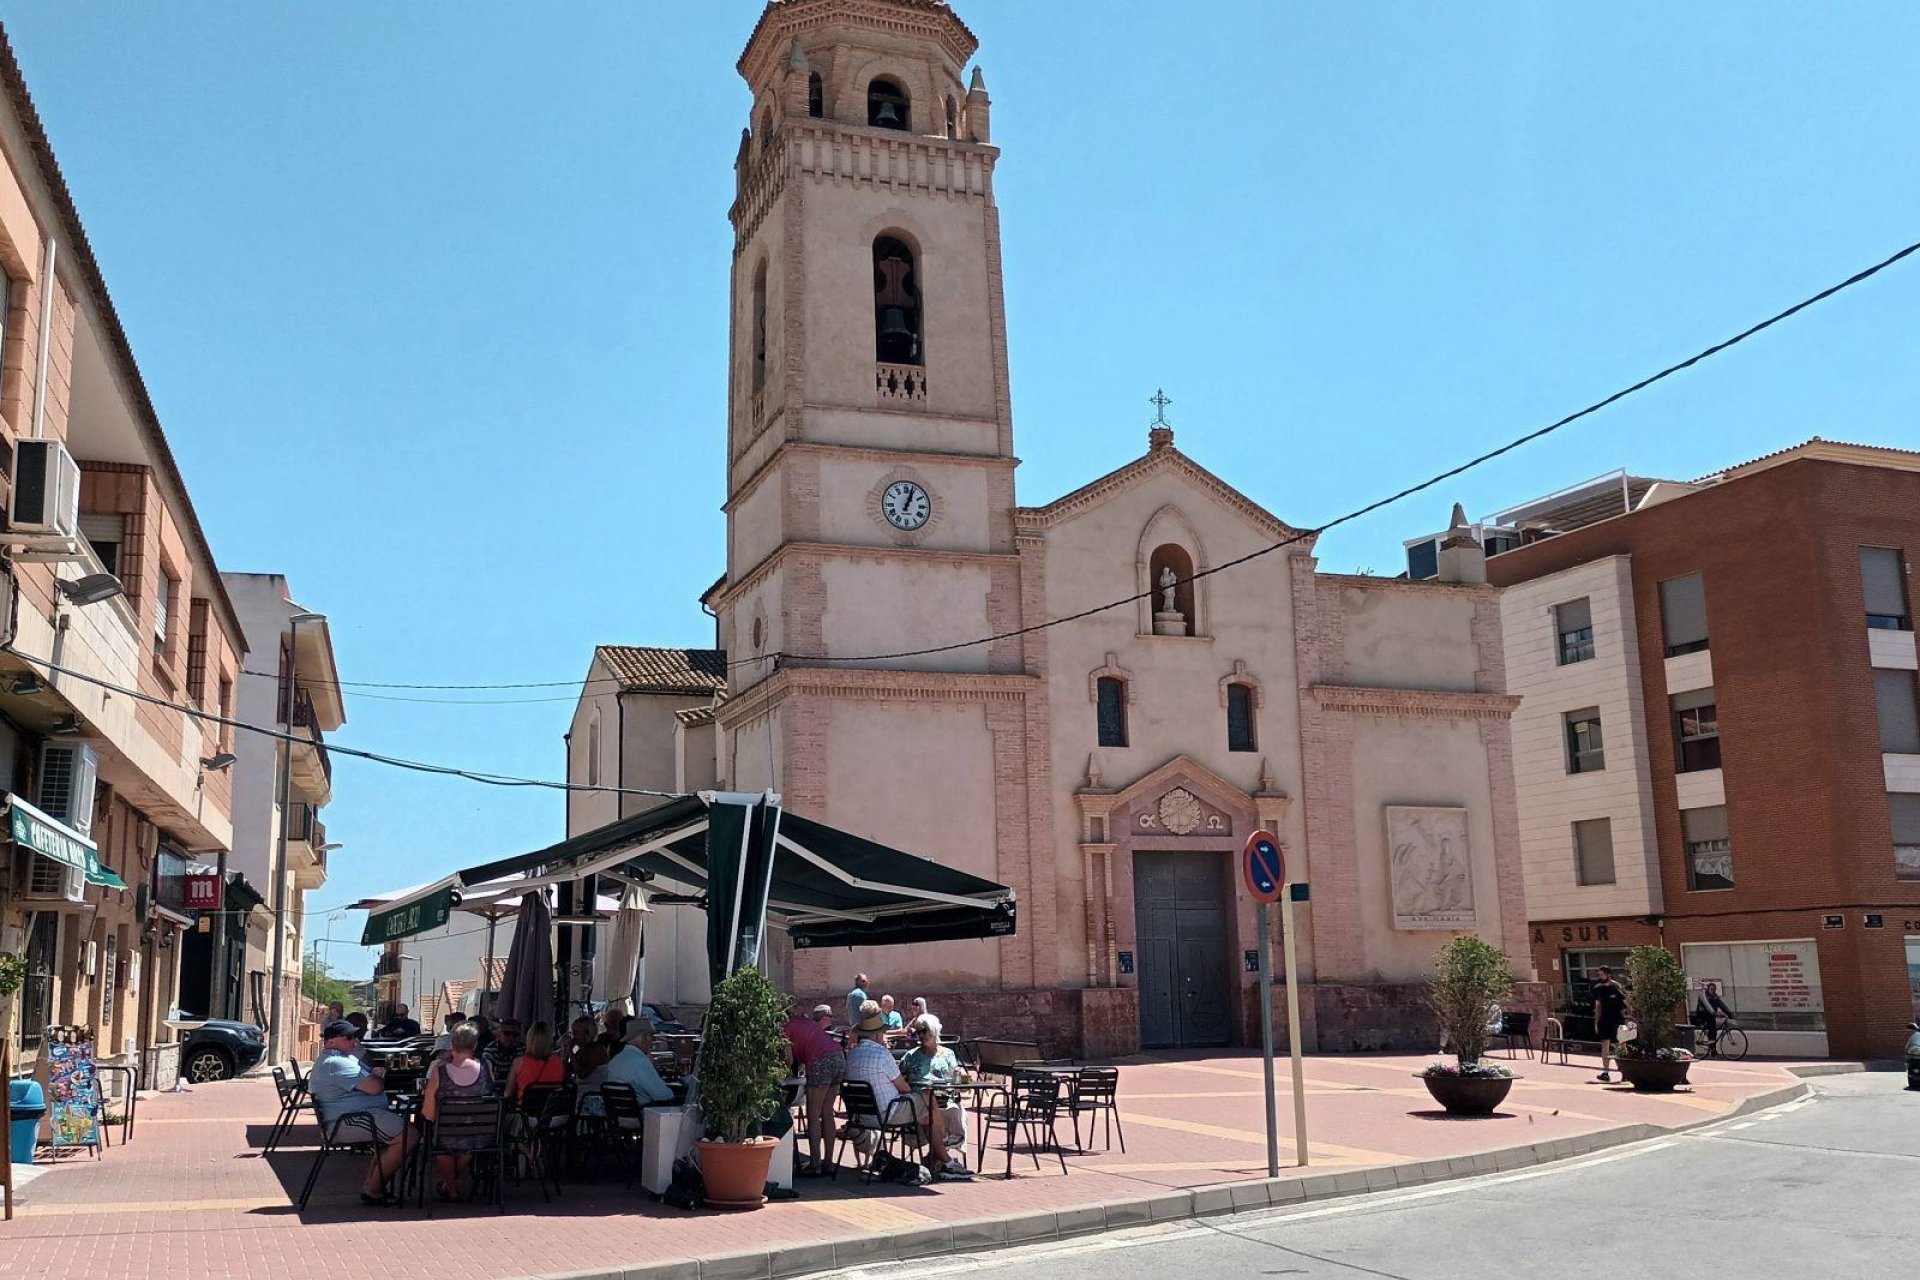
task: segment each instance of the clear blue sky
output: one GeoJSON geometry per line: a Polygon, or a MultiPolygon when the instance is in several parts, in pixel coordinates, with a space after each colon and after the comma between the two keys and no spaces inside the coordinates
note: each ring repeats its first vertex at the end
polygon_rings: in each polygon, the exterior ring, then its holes
{"type": "MultiPolygon", "coordinates": [[[[730,165],[749,104],[733,69],[757,3],[126,5],[6,1],[0,8],[218,555],[229,569],[287,573],[303,603],[329,613],[345,680],[482,682],[579,679],[597,642],[710,644],[696,595],[720,573],[730,165]]],[[[1181,446],[1290,522],[1309,526],[1581,405],[1920,238],[1918,8],[1910,4],[1683,6],[1169,4],[1144,0],[962,0],[994,97],[1022,502],[1043,502],[1140,452],[1154,387],[1168,388],[1181,446]]],[[[1323,565],[1396,572],[1401,538],[1440,527],[1453,499],[1478,513],[1614,468],[1687,478],[1813,435],[1918,447],[1920,262],[1912,262],[1732,354],[1420,501],[1327,537],[1323,565]]],[[[560,797],[429,779],[342,759],[328,828],[342,842],[321,907],[548,842],[563,832],[560,797]]],[[[571,698],[479,707],[350,698],[342,743],[502,772],[559,777],[571,698]]],[[[335,965],[365,977],[362,953],[334,946],[335,965]]]]}

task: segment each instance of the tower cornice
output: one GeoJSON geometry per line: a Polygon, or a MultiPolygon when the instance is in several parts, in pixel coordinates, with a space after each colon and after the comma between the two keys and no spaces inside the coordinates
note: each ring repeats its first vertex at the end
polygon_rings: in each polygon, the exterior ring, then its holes
{"type": "Polygon", "coordinates": [[[837,24],[854,24],[887,33],[935,41],[956,66],[963,66],[979,48],[978,38],[943,0],[771,0],[764,10],[736,66],[749,85],[766,85],[787,61],[794,38],[837,24]]]}

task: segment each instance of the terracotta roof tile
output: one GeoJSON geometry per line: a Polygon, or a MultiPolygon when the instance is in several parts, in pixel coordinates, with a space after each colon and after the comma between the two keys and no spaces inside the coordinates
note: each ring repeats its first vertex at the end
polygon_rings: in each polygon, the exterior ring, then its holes
{"type": "Polygon", "coordinates": [[[614,677],[620,681],[623,691],[696,695],[722,693],[727,689],[726,653],[721,650],[705,649],[654,648],[610,645],[598,647],[598,654],[614,677]]]}

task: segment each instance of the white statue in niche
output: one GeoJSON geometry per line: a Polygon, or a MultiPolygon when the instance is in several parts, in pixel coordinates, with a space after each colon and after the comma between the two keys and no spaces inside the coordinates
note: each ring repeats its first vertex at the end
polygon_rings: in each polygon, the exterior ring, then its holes
{"type": "Polygon", "coordinates": [[[1164,566],[1158,584],[1161,590],[1162,600],[1162,612],[1170,614],[1178,613],[1176,590],[1179,578],[1171,566],[1164,566]]]}
{"type": "Polygon", "coordinates": [[[1394,928],[1405,930],[1462,930],[1477,927],[1472,884],[1468,814],[1466,809],[1390,806],[1385,809],[1394,928]]]}

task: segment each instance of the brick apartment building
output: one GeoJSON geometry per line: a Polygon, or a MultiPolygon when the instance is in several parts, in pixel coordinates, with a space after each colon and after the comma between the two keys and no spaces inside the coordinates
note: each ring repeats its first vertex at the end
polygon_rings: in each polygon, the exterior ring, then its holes
{"type": "Polygon", "coordinates": [[[1920,737],[1909,565],[1920,549],[1920,454],[1815,440],[1688,484],[1615,476],[1493,517],[1482,533],[1514,544],[1488,560],[1489,580],[1502,587],[1509,688],[1524,698],[1513,727],[1533,965],[1578,1010],[1593,969],[1642,942],[1662,942],[1680,954],[1692,984],[1718,979],[1758,1052],[1894,1057],[1920,1004],[1920,737]]]}

